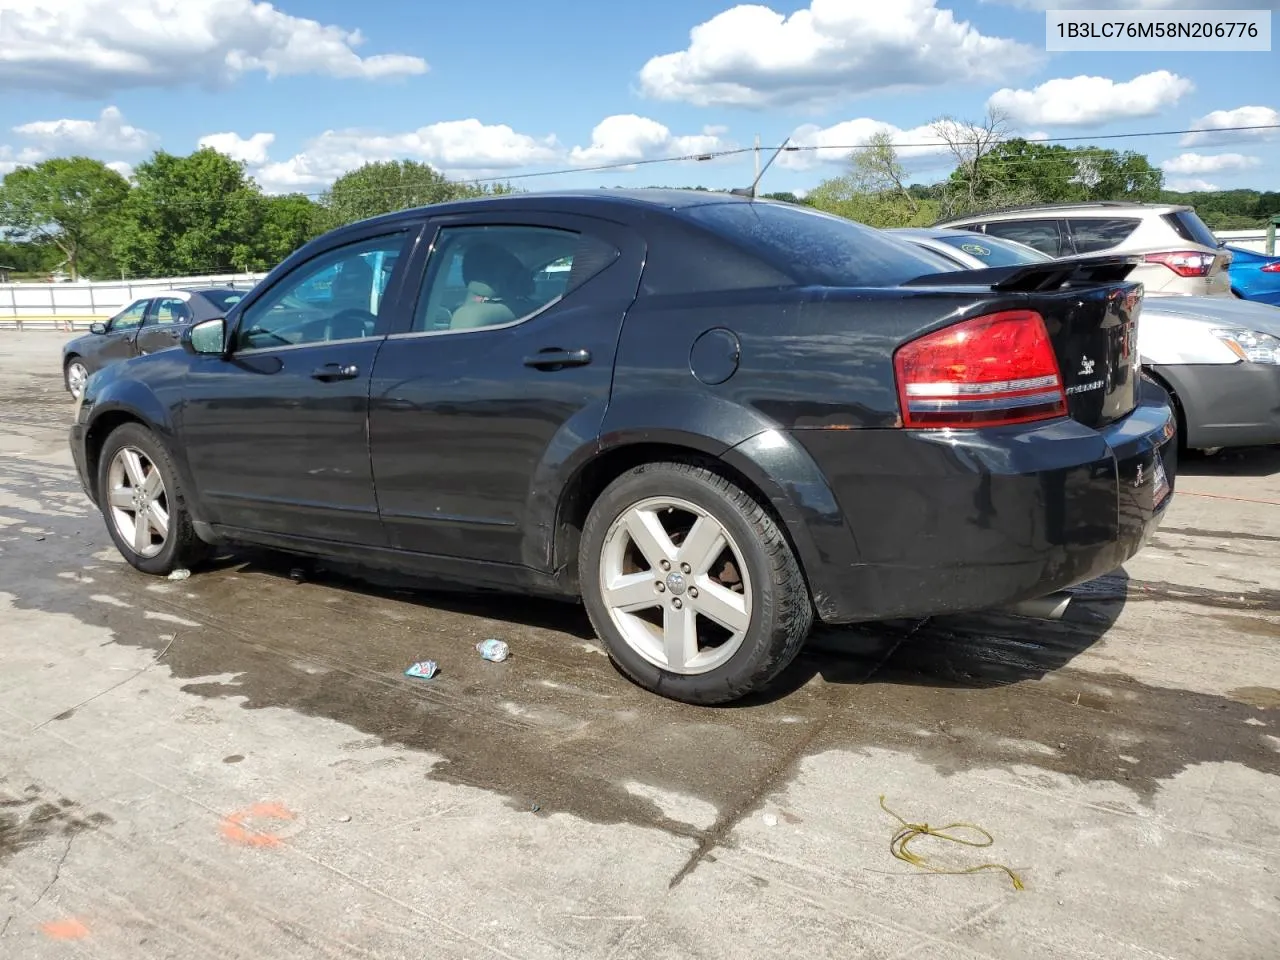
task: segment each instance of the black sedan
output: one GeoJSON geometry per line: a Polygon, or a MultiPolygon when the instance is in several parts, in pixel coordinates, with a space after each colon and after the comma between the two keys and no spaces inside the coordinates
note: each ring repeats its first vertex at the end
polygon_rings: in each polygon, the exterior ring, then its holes
{"type": "Polygon", "coordinates": [[[770,683],[798,653],[815,617],[829,623],[923,616],[1026,602],[1113,570],[1141,548],[1172,496],[1176,435],[1168,394],[1140,375],[1132,340],[1142,300],[1125,261],[1113,259],[949,272],[930,254],[882,232],[795,206],[703,191],[593,191],[507,196],[404,211],[340,228],[294,252],[225,317],[190,326],[177,349],[118,363],[90,380],[69,439],[81,478],[123,556],[139,570],[159,575],[200,562],[215,544],[253,544],[509,590],[580,599],[617,667],[648,690],[691,703],[727,702],[770,683]]]}
{"type": "Polygon", "coordinates": [[[110,363],[177,345],[185,326],[208,319],[225,316],[232,306],[245,296],[246,291],[227,288],[192,288],[160,291],[155,296],[136,300],[106,321],[92,324],[89,333],[66,343],[63,348],[64,383],[73,397],[79,397],[89,376],[110,363]]]}

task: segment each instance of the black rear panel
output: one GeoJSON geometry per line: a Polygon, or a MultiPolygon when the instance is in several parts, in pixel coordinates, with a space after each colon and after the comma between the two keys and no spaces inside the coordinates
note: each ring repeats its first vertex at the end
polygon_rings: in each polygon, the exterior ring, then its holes
{"type": "Polygon", "coordinates": [[[1140,283],[1127,282],[1095,287],[1029,295],[1029,306],[1042,315],[1056,352],[1063,377],[1070,416],[1090,428],[1104,426],[1128,414],[1136,405],[1139,374],[1139,356],[1137,350],[1137,326],[1142,304],[1142,288],[1140,283]]]}

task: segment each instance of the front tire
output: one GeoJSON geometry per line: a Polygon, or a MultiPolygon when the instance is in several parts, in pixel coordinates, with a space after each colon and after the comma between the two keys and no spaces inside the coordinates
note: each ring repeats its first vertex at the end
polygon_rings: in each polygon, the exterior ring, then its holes
{"type": "Polygon", "coordinates": [[[130,423],[119,427],[107,437],[98,459],[98,502],[112,540],[124,558],[139,571],[155,575],[167,575],[176,569],[193,567],[207,556],[207,548],[195,534],[176,471],[165,448],[152,432],[140,424],[130,423]]]}
{"type": "Polygon", "coordinates": [[[80,400],[89,376],[88,368],[82,359],[77,356],[73,356],[67,362],[64,369],[64,379],[67,390],[75,400],[80,400]]]}
{"type": "Polygon", "coordinates": [[[690,463],[655,463],[638,466],[613,481],[594,503],[583,529],[579,558],[579,577],[584,605],[615,666],[638,685],[666,697],[688,703],[707,705],[728,702],[763,688],[794,660],[812,626],[812,604],[805,580],[788,541],[769,513],[749,493],[707,467],[690,463]]]}

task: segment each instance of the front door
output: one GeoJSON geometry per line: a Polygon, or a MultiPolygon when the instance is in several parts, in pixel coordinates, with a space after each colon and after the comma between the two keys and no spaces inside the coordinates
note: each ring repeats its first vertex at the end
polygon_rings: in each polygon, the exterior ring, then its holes
{"type": "Polygon", "coordinates": [[[371,387],[370,440],[380,509],[391,545],[409,551],[491,562],[538,564],[544,559],[527,553],[526,520],[539,466],[588,442],[597,435],[609,398],[616,346],[624,314],[636,296],[644,254],[643,240],[619,225],[584,217],[524,213],[507,216],[495,213],[441,219],[427,226],[433,242],[424,266],[410,273],[421,278],[411,325],[390,338],[376,361],[371,387]]]}
{"type": "Polygon", "coordinates": [[[319,253],[245,299],[229,315],[230,357],[196,357],[191,364],[182,421],[184,445],[195,484],[213,524],[245,531],[374,546],[385,543],[373,488],[366,426],[370,376],[376,356],[401,308],[396,265],[420,227],[400,224],[395,230],[349,235],[348,242],[319,253]]]}
{"type": "Polygon", "coordinates": [[[136,339],[136,349],[138,354],[146,354],[178,346],[181,329],[191,320],[191,310],[182,298],[171,296],[161,296],[152,300],[136,339]]]}
{"type": "Polygon", "coordinates": [[[130,358],[137,355],[135,340],[151,302],[151,299],[142,299],[131,304],[108,321],[107,331],[96,346],[95,354],[100,366],[116,361],[130,358]]]}

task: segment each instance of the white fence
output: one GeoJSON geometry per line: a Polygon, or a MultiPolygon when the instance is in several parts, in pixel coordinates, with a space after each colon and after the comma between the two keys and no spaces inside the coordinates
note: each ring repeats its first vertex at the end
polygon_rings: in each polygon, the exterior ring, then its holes
{"type": "Polygon", "coordinates": [[[1226,230],[1214,231],[1217,238],[1231,246],[1249,250],[1260,253],[1266,253],[1266,244],[1267,232],[1265,228],[1256,228],[1243,230],[1226,230]]]}
{"type": "Polygon", "coordinates": [[[264,277],[266,273],[247,273],[136,280],[63,283],[18,283],[0,284],[0,322],[28,318],[52,322],[57,318],[81,318],[108,317],[136,299],[152,295],[161,290],[197,286],[218,286],[248,289],[264,277]]]}

